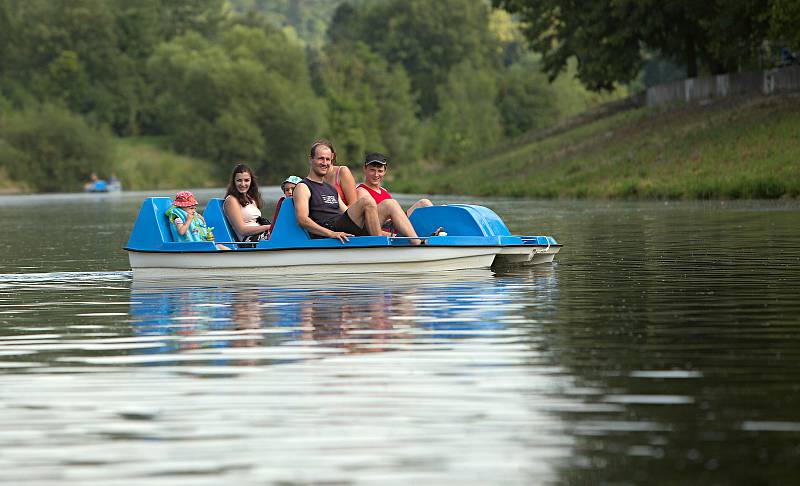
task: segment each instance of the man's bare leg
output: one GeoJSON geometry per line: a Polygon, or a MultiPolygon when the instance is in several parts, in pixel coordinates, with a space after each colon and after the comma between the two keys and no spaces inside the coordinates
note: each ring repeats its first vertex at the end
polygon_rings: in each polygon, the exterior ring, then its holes
{"type": "Polygon", "coordinates": [[[366,229],[370,235],[377,236],[382,234],[379,216],[374,199],[370,197],[361,197],[348,208],[347,213],[351,220],[358,226],[366,229]]]}
{"type": "Polygon", "coordinates": [[[414,210],[418,208],[424,207],[428,207],[433,205],[431,201],[426,198],[422,198],[424,199],[421,199],[415,203],[408,209],[406,213],[408,217],[410,217],[414,210]]]}
{"type": "MultiPolygon", "coordinates": [[[[376,206],[379,220],[384,221],[390,218],[394,227],[400,235],[414,238],[418,237],[411,223],[402,208],[396,200],[392,199],[386,199],[376,206]]],[[[411,239],[410,243],[417,245],[422,242],[417,239],[411,239]]]]}

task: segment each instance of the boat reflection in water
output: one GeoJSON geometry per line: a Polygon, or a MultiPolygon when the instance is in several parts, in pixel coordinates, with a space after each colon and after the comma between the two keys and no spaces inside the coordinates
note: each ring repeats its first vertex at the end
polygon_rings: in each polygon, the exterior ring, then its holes
{"type": "MultiPolygon", "coordinates": [[[[153,354],[152,363],[187,363],[213,365],[232,365],[282,363],[336,355],[396,350],[429,349],[449,340],[508,333],[504,320],[517,319],[514,315],[522,306],[520,296],[510,294],[532,288],[518,276],[510,277],[497,276],[489,270],[464,272],[442,272],[436,276],[372,275],[362,281],[342,282],[341,276],[324,278],[287,277],[278,282],[274,279],[257,285],[239,280],[200,280],[181,288],[168,288],[164,282],[134,282],[131,291],[131,322],[137,336],[162,340],[162,346],[144,349],[143,353],[153,354]]],[[[540,277],[546,274],[554,282],[555,272],[538,270],[534,273],[540,277]]]]}

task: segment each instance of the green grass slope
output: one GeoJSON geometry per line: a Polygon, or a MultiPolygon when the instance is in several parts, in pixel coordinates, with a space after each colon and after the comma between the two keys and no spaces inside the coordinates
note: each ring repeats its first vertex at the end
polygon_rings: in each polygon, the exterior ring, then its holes
{"type": "Polygon", "coordinates": [[[543,137],[530,134],[499,148],[489,155],[452,165],[420,164],[396,169],[389,187],[398,192],[469,194],[485,196],[592,198],[659,198],[682,199],[797,197],[800,193],[800,94],[787,94],[775,96],[719,99],[704,105],[685,105],[662,108],[638,108],[615,114],[543,137]]]}
{"type": "Polygon", "coordinates": [[[122,182],[125,190],[170,189],[209,187],[218,187],[227,183],[210,161],[177,154],[164,147],[162,140],[153,137],[117,138],[115,151],[117,156],[114,166],[117,176],[122,182]]]}

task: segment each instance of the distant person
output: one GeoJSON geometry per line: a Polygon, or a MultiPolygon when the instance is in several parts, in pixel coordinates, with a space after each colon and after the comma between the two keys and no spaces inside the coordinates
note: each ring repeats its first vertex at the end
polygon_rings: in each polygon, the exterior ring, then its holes
{"type": "MultiPolygon", "coordinates": [[[[342,201],[335,188],[325,181],[325,177],[332,165],[333,153],[329,145],[316,142],[311,147],[309,159],[309,172],[307,177],[294,188],[294,199],[297,222],[313,235],[319,237],[336,238],[345,243],[350,236],[383,235],[380,222],[390,216],[400,221],[398,231],[404,235],[416,238],[416,233],[399,205],[384,205],[380,208],[371,197],[358,198],[350,207],[342,201]],[[402,224],[403,217],[407,224],[402,224]]],[[[421,240],[413,239],[411,244],[419,244],[421,240]]]]}
{"type": "Polygon", "coordinates": [[[87,191],[91,191],[95,189],[95,185],[98,180],[98,177],[96,173],[92,172],[90,175],[90,181],[84,184],[84,189],[87,191]]]}
{"type": "Polygon", "coordinates": [[[238,241],[257,241],[266,237],[271,226],[269,221],[262,217],[261,210],[263,204],[256,180],[251,168],[244,164],[240,164],[235,166],[232,172],[223,205],[224,214],[234,230],[238,241]]]}
{"type": "Polygon", "coordinates": [[[122,189],[122,184],[119,178],[113,173],[109,176],[108,182],[108,186],[107,186],[109,191],[121,191],[122,189]]]}
{"type": "MultiPolygon", "coordinates": [[[[174,239],[180,242],[207,241],[213,241],[214,237],[212,231],[213,228],[209,228],[203,218],[197,211],[198,203],[193,193],[186,191],[182,191],[177,193],[172,205],[167,209],[165,213],[170,222],[170,229],[174,239]]],[[[220,244],[216,244],[217,249],[222,250],[229,250],[229,248],[220,244]]]]}
{"type": "Polygon", "coordinates": [[[285,179],[281,185],[281,189],[284,194],[286,198],[292,197],[295,186],[303,180],[299,176],[292,175],[285,179]]]}
{"type": "Polygon", "coordinates": [[[90,176],[90,181],[84,184],[84,191],[89,192],[107,192],[107,183],[104,179],[99,179],[96,173],[92,172],[90,176]]]}
{"type": "MultiPolygon", "coordinates": [[[[379,204],[384,201],[393,199],[391,195],[382,185],[388,166],[388,160],[386,156],[377,152],[371,152],[366,154],[364,164],[364,183],[357,185],[357,194],[359,197],[370,196],[379,204]]],[[[410,217],[414,210],[421,207],[428,207],[433,205],[429,199],[423,198],[416,202],[407,210],[406,214],[410,217]]]]}
{"type": "Polygon", "coordinates": [[[358,199],[355,186],[355,180],[350,170],[347,166],[336,166],[336,153],[331,142],[324,139],[318,139],[312,145],[312,150],[318,145],[324,146],[330,149],[332,155],[331,168],[325,176],[325,181],[336,189],[340,199],[345,205],[349,205],[358,199]]]}

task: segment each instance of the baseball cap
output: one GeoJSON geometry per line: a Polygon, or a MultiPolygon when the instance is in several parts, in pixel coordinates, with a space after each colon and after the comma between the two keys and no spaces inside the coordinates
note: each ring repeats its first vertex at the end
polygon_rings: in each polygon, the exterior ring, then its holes
{"type": "Polygon", "coordinates": [[[383,154],[376,152],[370,152],[365,155],[364,166],[375,164],[385,165],[388,163],[387,157],[383,154]]]}

